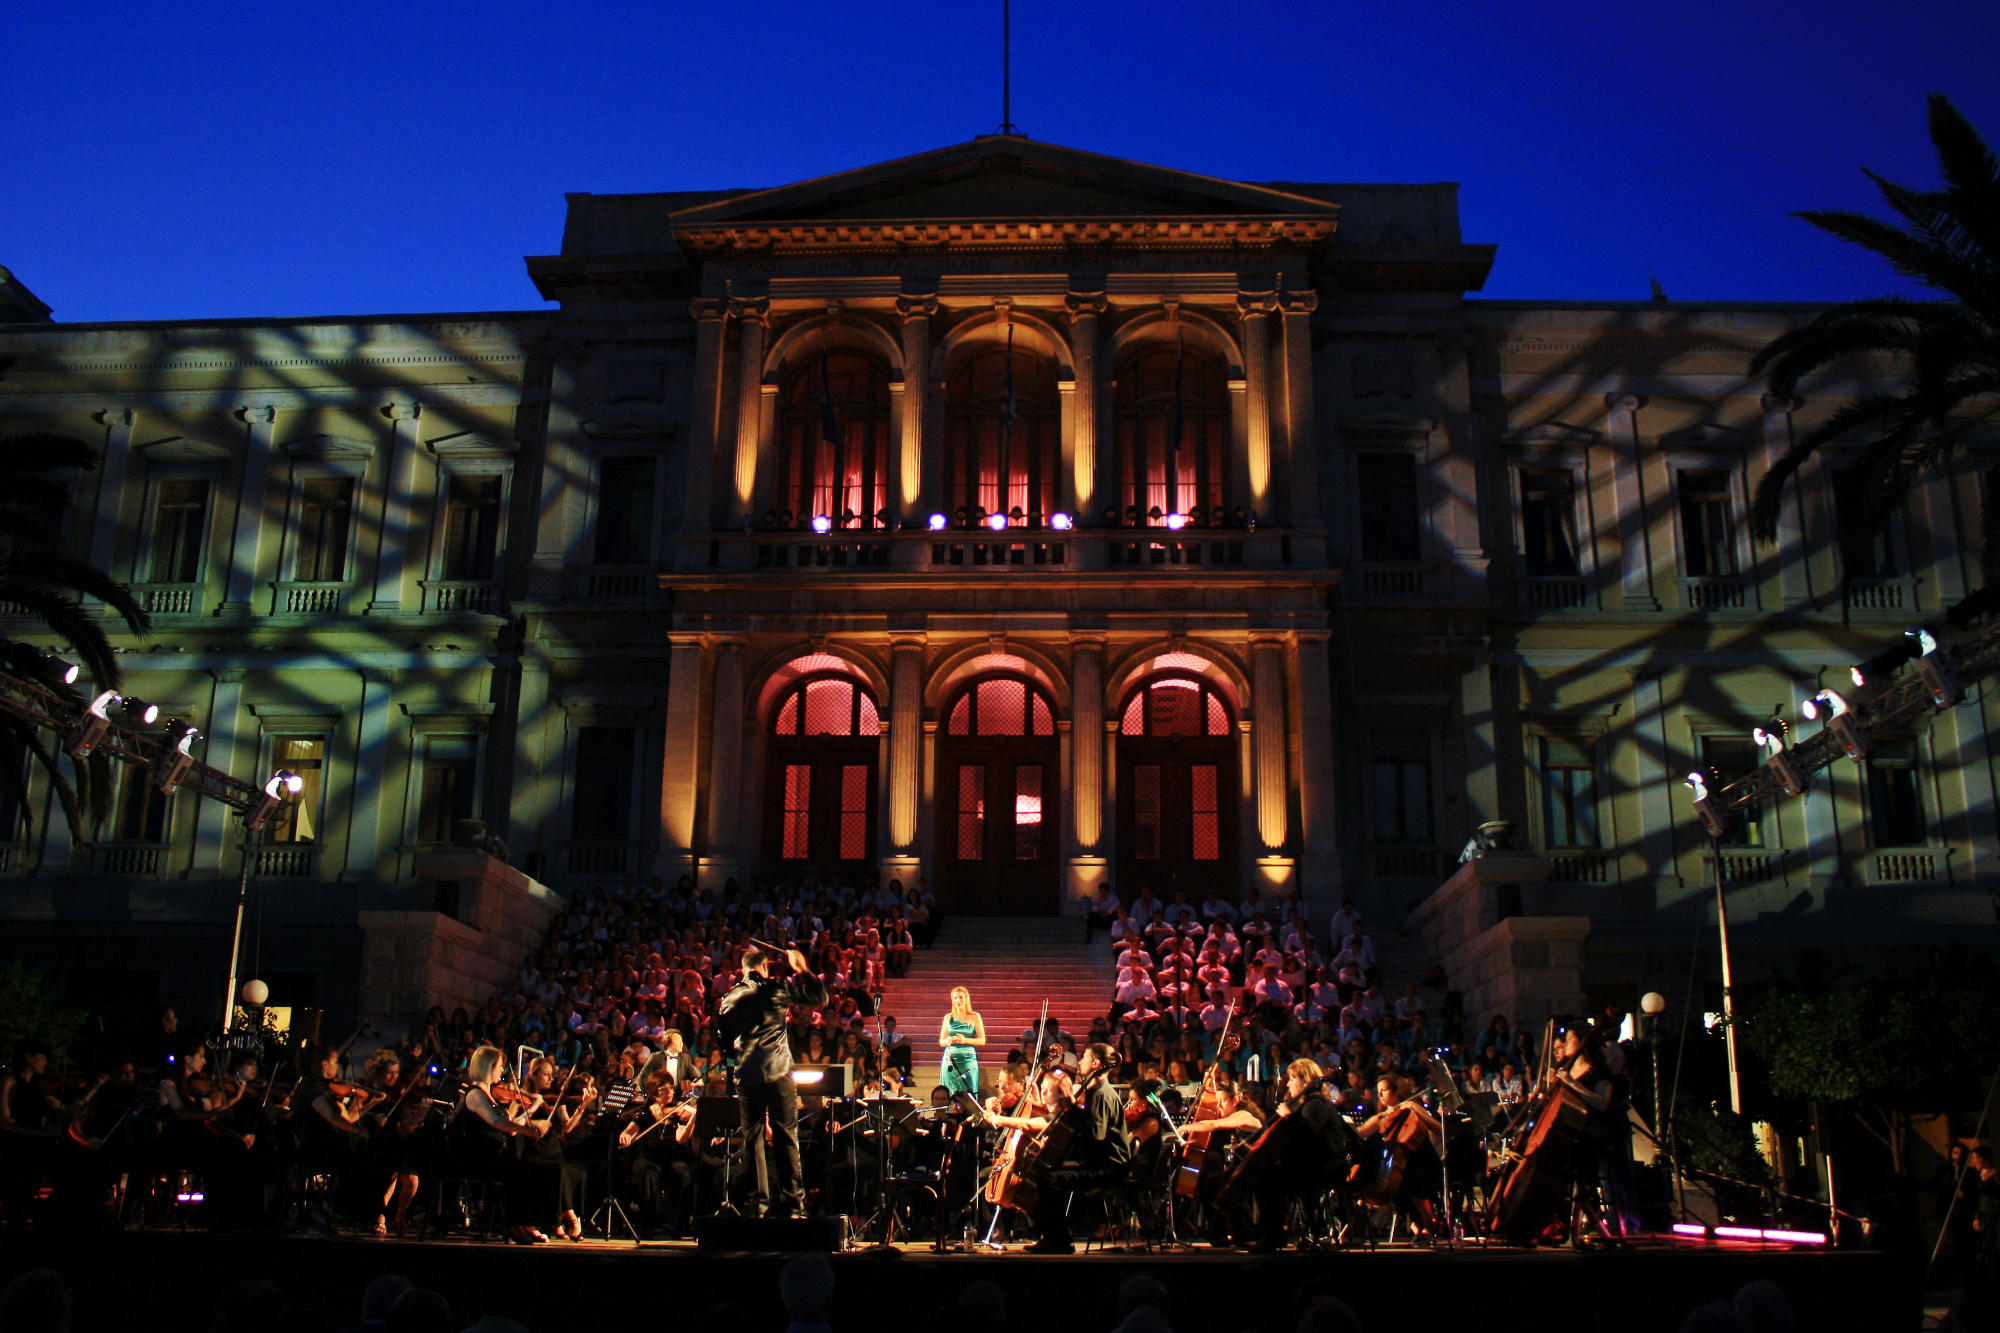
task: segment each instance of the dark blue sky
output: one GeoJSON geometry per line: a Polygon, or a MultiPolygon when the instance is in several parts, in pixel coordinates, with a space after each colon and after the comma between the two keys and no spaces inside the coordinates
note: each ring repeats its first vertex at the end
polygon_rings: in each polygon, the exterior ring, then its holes
{"type": "MultiPolygon", "coordinates": [[[[571,7],[424,3],[140,5],[45,1],[14,6],[0,48],[0,98],[9,140],[0,260],[67,321],[461,311],[539,307],[521,258],[559,248],[565,193],[777,185],[958,142],[999,124],[999,3],[598,3],[571,7]]],[[[1886,269],[1786,215],[1796,208],[1875,208],[1861,165],[1913,186],[1936,182],[1922,98],[1942,90],[2000,144],[2000,6],[1995,0],[1647,5],[1523,2],[1329,4],[1287,0],[1184,0],[1180,4],[1014,0],[1014,121],[1034,138],[1240,180],[1459,181],[1466,239],[1500,245],[1487,297],[1643,300],[1649,264],[1675,300],[1834,300],[1892,289],[1886,269]]]]}

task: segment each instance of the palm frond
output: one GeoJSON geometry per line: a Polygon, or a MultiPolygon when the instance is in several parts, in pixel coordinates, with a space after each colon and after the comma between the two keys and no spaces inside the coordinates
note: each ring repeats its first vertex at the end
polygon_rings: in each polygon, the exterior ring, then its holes
{"type": "Polygon", "coordinates": [[[1874,431],[1897,414],[1904,402],[1902,396],[1884,393],[1849,400],[1816,427],[1797,439],[1790,450],[1779,457],[1759,480],[1752,499],[1750,525],[1754,539],[1765,543],[1775,541],[1785,485],[1825,444],[1855,431],[1874,431]]]}

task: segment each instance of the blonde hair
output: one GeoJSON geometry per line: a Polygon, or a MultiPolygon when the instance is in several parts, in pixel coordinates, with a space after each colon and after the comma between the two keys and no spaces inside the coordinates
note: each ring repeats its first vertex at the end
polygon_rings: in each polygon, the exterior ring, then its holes
{"type": "Polygon", "coordinates": [[[1298,1058],[1288,1064],[1285,1071],[1287,1076],[1296,1077],[1315,1083],[1325,1077],[1322,1067],[1310,1058],[1298,1058]]]}
{"type": "Polygon", "coordinates": [[[468,1058],[466,1069],[469,1081],[475,1084],[489,1083],[497,1078],[505,1063],[504,1054],[499,1048],[491,1045],[482,1045],[474,1050],[468,1058]]]}
{"type": "Polygon", "coordinates": [[[380,1083],[389,1070],[394,1069],[400,1074],[400,1057],[396,1051],[390,1048],[385,1047],[378,1050],[368,1059],[363,1071],[363,1080],[380,1083]]]}
{"type": "Polygon", "coordinates": [[[961,985],[953,987],[949,993],[949,997],[955,1008],[958,998],[963,996],[965,1000],[965,1006],[969,1011],[971,1007],[971,1001],[969,989],[961,985]]]}

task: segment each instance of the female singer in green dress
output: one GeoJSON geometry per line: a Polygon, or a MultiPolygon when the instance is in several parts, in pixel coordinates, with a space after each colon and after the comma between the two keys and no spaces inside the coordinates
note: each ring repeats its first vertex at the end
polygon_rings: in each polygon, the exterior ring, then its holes
{"type": "Polygon", "coordinates": [[[941,1024],[939,1042],[942,1049],[940,1084],[954,1095],[964,1091],[978,1097],[979,1083],[977,1048],[986,1044],[986,1035],[982,1018],[971,1006],[969,990],[961,985],[950,992],[951,1010],[941,1024]]]}

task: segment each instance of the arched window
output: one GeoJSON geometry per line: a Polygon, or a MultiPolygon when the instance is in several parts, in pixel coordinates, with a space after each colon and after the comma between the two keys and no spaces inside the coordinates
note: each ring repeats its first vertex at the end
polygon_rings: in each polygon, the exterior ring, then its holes
{"type": "Polygon", "coordinates": [[[948,381],[946,391],[949,459],[946,507],[960,524],[975,523],[984,515],[1004,511],[1016,522],[1036,522],[1059,509],[1057,484],[1060,452],[1060,405],[1053,363],[1024,352],[1000,348],[972,355],[948,381]]]}
{"type": "Polygon", "coordinates": [[[778,515],[790,514],[790,526],[805,528],[816,514],[831,518],[837,528],[862,529],[888,525],[889,377],[887,367],[874,358],[852,351],[835,349],[806,361],[792,376],[785,392],[780,472],[783,492],[772,507],[778,515]]]}
{"type": "Polygon", "coordinates": [[[1119,874],[1123,882],[1164,892],[1201,892],[1214,885],[1226,885],[1234,867],[1238,767],[1232,709],[1211,681],[1180,674],[1152,676],[1130,695],[1120,713],[1118,763],[1119,874]]]}
{"type": "Polygon", "coordinates": [[[843,673],[808,676],[785,689],[771,715],[771,741],[766,789],[767,865],[807,862],[824,869],[868,863],[873,860],[875,775],[881,725],[876,700],[863,684],[843,673]]]}
{"type": "Polygon", "coordinates": [[[993,675],[975,680],[946,707],[937,749],[939,838],[936,888],[947,910],[975,914],[1038,914],[1054,911],[1058,903],[1057,860],[1060,850],[1057,783],[1060,758],[1055,712],[1048,695],[1019,675],[993,675]]]}
{"type": "Polygon", "coordinates": [[[1169,513],[1186,514],[1195,525],[1220,525],[1228,512],[1227,447],[1229,416],[1223,370],[1210,356],[1192,347],[1154,345],[1135,354],[1119,369],[1114,407],[1118,473],[1114,492],[1119,521],[1128,526],[1163,526],[1169,513]],[[1176,473],[1170,488],[1169,471],[1176,473]]]}

